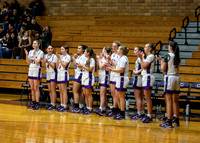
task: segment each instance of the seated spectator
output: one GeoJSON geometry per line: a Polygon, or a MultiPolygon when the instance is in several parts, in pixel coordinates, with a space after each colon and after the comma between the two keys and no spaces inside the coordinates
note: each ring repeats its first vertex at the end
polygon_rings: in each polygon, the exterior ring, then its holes
{"type": "Polygon", "coordinates": [[[41,16],[43,14],[44,10],[44,6],[42,1],[40,0],[33,0],[29,5],[30,10],[31,8],[31,13],[33,17],[37,16],[41,16]]]}
{"type": "Polygon", "coordinates": [[[32,33],[37,33],[42,34],[41,26],[37,23],[35,18],[32,18],[31,23],[32,24],[31,27],[32,33]]]}
{"type": "Polygon", "coordinates": [[[15,8],[10,15],[9,13],[9,15],[5,22],[4,23],[4,29],[6,32],[8,28],[8,24],[10,23],[14,24],[14,28],[17,30],[19,30],[18,27],[20,19],[18,13],[17,15],[17,11],[15,8]]]}
{"type": "Polygon", "coordinates": [[[15,35],[18,35],[18,33],[16,29],[14,29],[14,26],[11,22],[8,26],[7,34],[8,32],[11,36],[11,33],[15,33],[15,35]]]}
{"type": "Polygon", "coordinates": [[[0,53],[0,58],[3,58],[3,54],[4,52],[7,48],[8,42],[10,38],[10,34],[8,33],[6,33],[6,36],[4,36],[1,42],[0,53]]]}
{"type": "Polygon", "coordinates": [[[21,38],[19,42],[18,47],[15,47],[13,50],[13,57],[12,55],[13,59],[16,59],[16,56],[18,56],[22,59],[25,59],[26,57],[24,50],[25,48],[28,52],[32,49],[31,44],[31,38],[28,33],[28,31],[25,31],[22,38],[21,38]]]}
{"type": "Polygon", "coordinates": [[[1,12],[0,13],[0,21],[1,23],[5,20],[7,15],[8,15],[9,9],[9,4],[5,1],[3,4],[3,8],[1,12]]]}
{"type": "Polygon", "coordinates": [[[43,28],[42,39],[42,46],[43,50],[47,48],[48,45],[51,45],[52,35],[51,31],[50,30],[50,26],[46,26],[43,28]]]}
{"type": "Polygon", "coordinates": [[[0,37],[1,41],[2,39],[5,35],[5,33],[2,25],[0,25],[0,37]]]}
{"type": "Polygon", "coordinates": [[[31,30],[31,26],[32,26],[31,22],[32,18],[31,15],[28,15],[25,20],[25,21],[22,22],[22,27],[23,25],[26,29],[27,30],[31,30]]]}
{"type": "Polygon", "coordinates": [[[3,58],[9,58],[9,60],[12,56],[13,48],[18,46],[18,41],[15,35],[15,33],[11,33],[11,35],[9,39],[8,40],[7,48],[6,48],[4,52],[3,50],[3,58]]]}
{"type": "Polygon", "coordinates": [[[18,41],[22,38],[24,33],[26,30],[26,28],[22,26],[20,29],[19,33],[18,31],[18,36],[17,37],[18,41]]]}
{"type": "Polygon", "coordinates": [[[10,5],[10,8],[12,12],[15,8],[20,16],[22,14],[20,5],[18,1],[17,0],[13,0],[10,5]]]}

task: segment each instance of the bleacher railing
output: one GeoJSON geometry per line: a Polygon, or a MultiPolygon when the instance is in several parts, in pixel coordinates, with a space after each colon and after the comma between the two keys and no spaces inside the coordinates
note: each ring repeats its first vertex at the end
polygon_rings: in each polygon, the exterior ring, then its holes
{"type": "Polygon", "coordinates": [[[200,33],[199,27],[199,23],[200,11],[200,6],[198,6],[195,10],[195,16],[197,19],[197,33],[200,33]]]}
{"type": "Polygon", "coordinates": [[[187,16],[183,19],[183,21],[182,21],[182,28],[184,28],[185,31],[185,45],[188,45],[188,42],[187,42],[187,27],[189,23],[189,17],[187,16]],[[187,21],[185,22],[185,21],[187,21]],[[186,23],[186,24],[185,23],[186,23]]]}
{"type": "Polygon", "coordinates": [[[174,28],[170,31],[169,36],[169,41],[173,41],[174,39],[175,37],[176,39],[176,28],[174,28]],[[172,37],[172,33],[174,32],[174,37],[172,37]]]}
{"type": "MultiPolygon", "coordinates": [[[[162,45],[163,47],[162,41],[158,41],[155,45],[155,54],[157,57],[162,49],[162,45]],[[158,50],[157,46],[158,47],[159,44],[159,50],[158,50]]],[[[160,61],[156,60],[157,71],[155,72],[160,73],[160,68],[159,70],[160,65],[159,67],[159,62],[160,61]]]]}

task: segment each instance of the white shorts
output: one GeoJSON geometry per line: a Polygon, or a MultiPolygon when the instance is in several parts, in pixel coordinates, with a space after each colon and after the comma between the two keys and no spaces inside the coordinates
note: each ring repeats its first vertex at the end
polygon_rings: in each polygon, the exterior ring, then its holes
{"type": "Polygon", "coordinates": [[[172,93],[179,94],[180,92],[180,77],[179,76],[171,75],[165,75],[164,80],[164,93],[165,93],[174,94],[172,93]]]}
{"type": "Polygon", "coordinates": [[[92,75],[93,76],[86,77],[82,76],[81,86],[85,88],[93,88],[94,82],[94,76],[92,75]]]}
{"type": "Polygon", "coordinates": [[[140,75],[135,75],[133,79],[133,89],[138,89],[138,90],[142,89],[142,76],[140,75]]]}
{"type": "Polygon", "coordinates": [[[46,76],[47,83],[53,82],[57,82],[57,72],[48,72],[47,71],[46,76]]]}
{"type": "Polygon", "coordinates": [[[74,80],[75,81],[81,84],[82,77],[82,73],[75,73],[74,80]]]}
{"type": "Polygon", "coordinates": [[[28,77],[28,79],[31,79],[40,80],[42,76],[42,73],[41,68],[29,68],[28,77]]]}
{"type": "Polygon", "coordinates": [[[109,83],[109,76],[107,76],[103,75],[105,76],[101,75],[99,77],[99,86],[108,87],[109,83]]]}
{"type": "Polygon", "coordinates": [[[117,91],[126,91],[129,84],[129,78],[128,77],[118,76],[120,77],[116,77],[116,86],[115,87],[117,91]]]}
{"type": "Polygon", "coordinates": [[[112,71],[110,74],[110,84],[114,84],[115,86],[116,82],[116,76],[112,71]]]}
{"type": "Polygon", "coordinates": [[[149,74],[146,74],[142,76],[142,89],[152,89],[153,85],[154,87],[155,77],[153,75],[149,74]]]}
{"type": "Polygon", "coordinates": [[[63,70],[64,71],[58,71],[57,78],[57,83],[59,84],[64,83],[68,83],[69,81],[69,76],[68,72],[63,70]]]}

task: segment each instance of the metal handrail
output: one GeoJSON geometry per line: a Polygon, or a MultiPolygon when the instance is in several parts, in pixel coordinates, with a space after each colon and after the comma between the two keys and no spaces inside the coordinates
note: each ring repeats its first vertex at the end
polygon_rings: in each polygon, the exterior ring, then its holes
{"type": "Polygon", "coordinates": [[[170,31],[169,36],[169,40],[172,41],[173,41],[173,40],[176,36],[176,28],[174,28],[170,31]],[[173,38],[172,39],[172,35],[171,35],[174,30],[175,34],[173,38]]]}
{"type": "MultiPolygon", "coordinates": [[[[155,45],[155,52],[156,56],[159,56],[159,54],[162,49],[163,44],[162,41],[158,41],[155,45]],[[160,45],[160,49],[158,50],[157,51],[157,46],[160,45]]],[[[158,59],[156,63],[157,67],[157,73],[160,73],[159,64],[159,62],[158,59]]]]}
{"type": "Polygon", "coordinates": [[[187,27],[189,23],[189,17],[187,16],[183,19],[182,24],[182,28],[186,29],[185,30],[185,45],[188,45],[187,38],[187,27]],[[186,23],[187,21],[186,25],[184,25],[186,20],[186,23]]]}
{"type": "Polygon", "coordinates": [[[197,32],[200,33],[199,26],[199,22],[200,12],[197,14],[198,9],[200,9],[200,6],[198,6],[195,10],[195,16],[197,19],[197,32]]]}

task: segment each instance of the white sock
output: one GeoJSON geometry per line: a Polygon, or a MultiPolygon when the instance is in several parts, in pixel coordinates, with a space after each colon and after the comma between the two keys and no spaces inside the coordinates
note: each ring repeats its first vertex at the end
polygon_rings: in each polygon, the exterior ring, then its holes
{"type": "Polygon", "coordinates": [[[83,104],[79,104],[79,108],[83,108],[83,104]]]}
{"type": "Polygon", "coordinates": [[[151,118],[153,116],[151,114],[147,114],[147,116],[151,118]]]}
{"type": "Polygon", "coordinates": [[[144,115],[145,114],[144,110],[139,112],[142,114],[140,115],[144,115]]]}
{"type": "Polygon", "coordinates": [[[106,111],[106,107],[102,107],[101,111],[106,111]]]}
{"type": "Polygon", "coordinates": [[[165,117],[168,117],[168,115],[169,114],[165,113],[165,117]]]}
{"type": "Polygon", "coordinates": [[[87,107],[87,109],[91,111],[92,109],[92,107],[87,107]]]}
{"type": "Polygon", "coordinates": [[[63,107],[64,105],[65,104],[61,104],[59,105],[63,107]]]}
{"type": "Polygon", "coordinates": [[[140,115],[141,115],[141,111],[138,111],[137,114],[140,115]]]}
{"type": "Polygon", "coordinates": [[[64,105],[63,103],[63,107],[66,108],[67,106],[68,105],[64,105]]]}
{"type": "Polygon", "coordinates": [[[55,106],[55,104],[53,103],[50,104],[53,106],[55,106]]]}
{"type": "Polygon", "coordinates": [[[99,109],[102,110],[102,107],[100,105],[99,109]]]}

